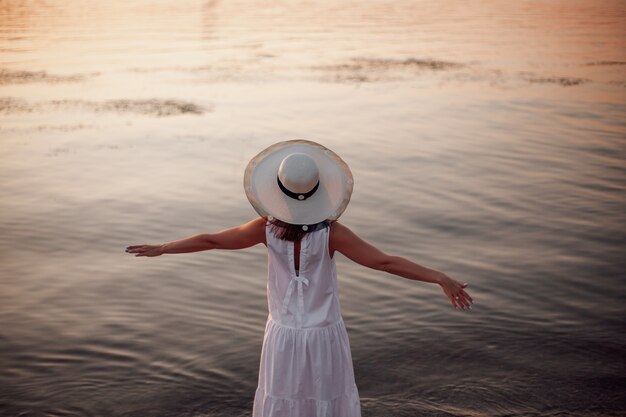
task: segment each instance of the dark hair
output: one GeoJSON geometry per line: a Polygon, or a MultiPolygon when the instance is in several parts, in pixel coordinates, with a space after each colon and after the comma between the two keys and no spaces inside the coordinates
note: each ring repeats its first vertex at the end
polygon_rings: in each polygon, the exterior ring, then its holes
{"type": "MultiPolygon", "coordinates": [[[[293,241],[293,242],[301,240],[306,234],[318,229],[317,225],[307,225],[309,226],[307,231],[303,230],[301,225],[296,225],[284,222],[275,218],[269,220],[267,216],[263,217],[271,223],[271,230],[276,237],[282,240],[293,241]]],[[[327,226],[333,222],[329,220],[325,220],[319,223],[327,226]]]]}

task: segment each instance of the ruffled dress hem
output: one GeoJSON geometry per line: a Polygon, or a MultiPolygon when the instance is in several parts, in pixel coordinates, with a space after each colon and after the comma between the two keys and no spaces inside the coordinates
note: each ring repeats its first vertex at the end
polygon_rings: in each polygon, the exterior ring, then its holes
{"type": "Polygon", "coordinates": [[[301,398],[297,399],[283,398],[272,396],[265,393],[263,387],[257,388],[255,395],[254,408],[255,412],[253,417],[274,417],[279,416],[302,417],[349,417],[360,416],[360,401],[357,385],[353,384],[352,388],[340,395],[328,400],[323,400],[312,398],[301,398]]]}

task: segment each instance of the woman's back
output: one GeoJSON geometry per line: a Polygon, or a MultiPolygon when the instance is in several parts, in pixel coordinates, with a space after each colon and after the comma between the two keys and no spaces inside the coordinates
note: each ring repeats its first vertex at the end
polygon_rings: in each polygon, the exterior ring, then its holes
{"type": "Polygon", "coordinates": [[[319,229],[305,234],[300,243],[299,262],[296,262],[296,256],[295,243],[277,238],[272,231],[270,223],[266,223],[266,239],[268,251],[268,297],[269,319],[288,327],[303,328],[325,327],[336,323],[341,320],[341,314],[338,293],[335,259],[330,257],[328,246],[331,225],[324,225],[319,229]],[[297,263],[299,270],[295,269],[297,263]]]}

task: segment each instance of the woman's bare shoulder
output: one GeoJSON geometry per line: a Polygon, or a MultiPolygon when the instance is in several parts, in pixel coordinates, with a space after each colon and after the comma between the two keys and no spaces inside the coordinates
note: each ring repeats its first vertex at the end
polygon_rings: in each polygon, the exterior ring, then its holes
{"type": "Polygon", "coordinates": [[[351,232],[349,228],[342,223],[341,223],[337,220],[334,221],[330,223],[330,237],[331,239],[335,239],[344,236],[348,233],[351,232]]]}
{"type": "Polygon", "coordinates": [[[255,244],[260,243],[267,244],[266,239],[266,228],[267,218],[261,217],[257,217],[241,225],[228,230],[234,231],[239,238],[245,240],[246,242],[255,244]]]}
{"type": "Polygon", "coordinates": [[[337,247],[337,242],[344,238],[349,230],[348,228],[337,220],[330,222],[329,228],[330,232],[329,233],[329,251],[332,258],[337,247]]]}

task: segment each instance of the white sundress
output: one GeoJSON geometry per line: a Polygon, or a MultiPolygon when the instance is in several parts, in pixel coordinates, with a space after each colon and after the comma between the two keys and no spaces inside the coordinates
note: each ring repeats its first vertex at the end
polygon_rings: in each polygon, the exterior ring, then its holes
{"type": "Polygon", "coordinates": [[[269,313],[265,330],[260,363],[258,385],[254,398],[253,417],[361,417],[360,399],[355,381],[349,339],[342,317],[339,301],[335,262],[328,252],[328,242],[330,230],[328,226],[308,233],[301,239],[299,274],[294,268],[294,242],[277,239],[266,222],[266,237],[268,252],[268,278],[267,289],[269,313]]]}

